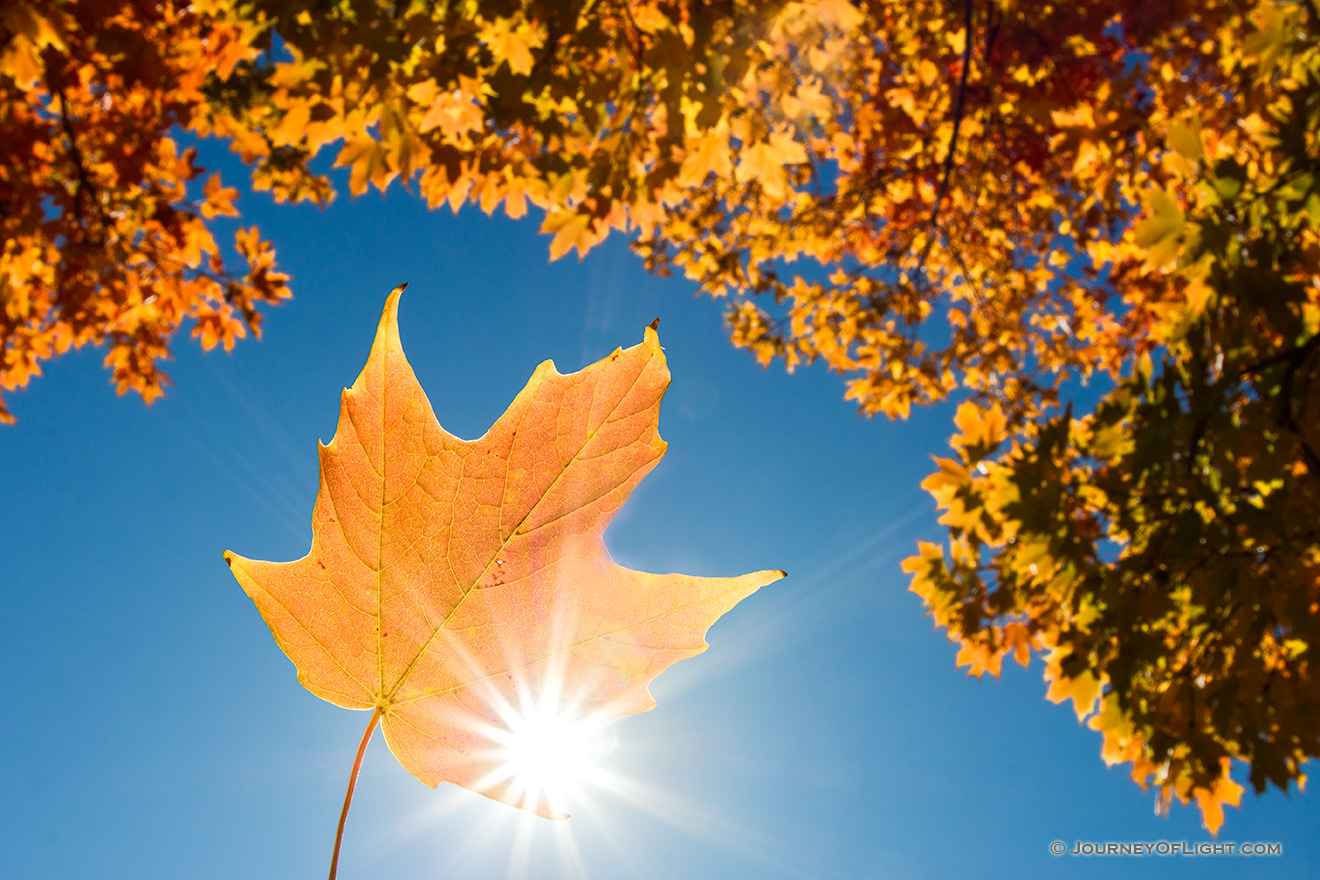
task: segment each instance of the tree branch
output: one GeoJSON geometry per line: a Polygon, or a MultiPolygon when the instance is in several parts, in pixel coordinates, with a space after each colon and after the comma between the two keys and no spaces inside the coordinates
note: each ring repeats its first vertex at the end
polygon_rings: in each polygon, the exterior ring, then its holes
{"type": "Polygon", "coordinates": [[[67,107],[67,99],[61,87],[52,87],[48,77],[46,86],[59,101],[61,126],[69,143],[69,155],[74,164],[77,176],[77,183],[74,199],[74,214],[79,221],[84,220],[83,205],[85,199],[90,199],[96,211],[96,218],[103,229],[108,227],[96,189],[90,180],[67,107]]]}
{"type": "MultiPolygon", "coordinates": [[[[959,84],[955,99],[952,120],[953,127],[947,153],[944,161],[941,181],[927,226],[931,230],[936,226],[943,201],[947,193],[956,156],[960,127],[964,114],[968,79],[971,63],[973,8],[972,0],[964,0],[964,46],[959,84]]],[[[929,239],[926,248],[927,253],[934,239],[929,239]]]]}
{"type": "Polygon", "coordinates": [[[1242,376],[1251,373],[1258,373],[1271,366],[1290,361],[1293,369],[1313,351],[1320,346],[1320,333],[1311,337],[1302,345],[1280,351],[1266,358],[1242,366],[1239,371],[1242,376]]]}
{"type": "MultiPolygon", "coordinates": [[[[921,255],[913,272],[903,274],[912,277],[923,272],[925,264],[933,247],[940,212],[950,184],[954,162],[956,158],[961,123],[965,112],[965,103],[971,59],[973,12],[973,0],[964,0],[964,44],[962,56],[962,65],[952,115],[952,131],[947,151],[942,166],[941,181],[932,208],[931,215],[925,226],[928,236],[921,255]]],[[[915,234],[904,249],[904,253],[914,242],[915,234]]]]}

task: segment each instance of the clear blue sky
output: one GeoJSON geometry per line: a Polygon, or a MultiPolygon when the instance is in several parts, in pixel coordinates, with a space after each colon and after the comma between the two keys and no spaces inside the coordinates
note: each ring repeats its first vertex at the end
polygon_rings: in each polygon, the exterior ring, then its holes
{"type": "MultiPolygon", "coordinates": [[[[919,538],[940,539],[932,502],[918,486],[950,430],[951,408],[917,412],[906,424],[858,418],[837,377],[820,370],[764,370],[728,344],[719,306],[682,281],[650,278],[621,242],[552,264],[534,222],[432,212],[398,189],[318,210],[274,207],[246,193],[238,206],[274,240],[297,299],[267,313],[263,340],[241,342],[231,357],[179,340],[168,396],[149,408],[108,388],[97,350],[64,357],[11,402],[20,424],[0,430],[0,657],[5,719],[0,735],[0,875],[17,878],[323,878],[347,776],[366,717],[311,696],[222,561],[222,550],[278,561],[305,555],[317,482],[316,442],[334,435],[339,393],[362,368],[387,291],[409,281],[401,309],[402,342],[443,426],[461,438],[481,435],[546,357],[567,373],[640,338],[656,316],[674,379],[660,418],[670,450],[605,534],[616,561],[637,569],[716,575],[782,567],[790,575],[746,600],[711,629],[709,650],[656,679],[657,710],[615,722],[608,769],[632,781],[628,799],[598,793],[578,799],[567,824],[538,820],[449,785],[433,791],[405,773],[378,737],[368,752],[345,838],[341,878],[657,878],[791,878],[1320,877],[1320,804],[1315,795],[1245,797],[1242,811],[1231,810],[1220,840],[1282,842],[1282,858],[1082,858],[1051,856],[1051,841],[1207,841],[1194,809],[1155,817],[1152,797],[1099,759],[1100,737],[1044,698],[1039,666],[1006,665],[1003,681],[970,679],[954,667],[954,649],[924,615],[898,566],[919,538]]],[[[206,160],[238,181],[234,163],[209,147],[206,160]]]]}

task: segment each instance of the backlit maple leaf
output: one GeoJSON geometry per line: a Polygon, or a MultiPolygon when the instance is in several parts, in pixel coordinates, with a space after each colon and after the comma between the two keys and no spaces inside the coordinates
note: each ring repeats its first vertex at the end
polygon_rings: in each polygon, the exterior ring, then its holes
{"type": "Polygon", "coordinates": [[[227,552],[226,560],[311,692],[344,707],[374,710],[390,747],[404,767],[429,786],[451,781],[489,797],[549,816],[558,812],[545,798],[519,789],[507,770],[503,744],[519,708],[550,693],[578,714],[603,719],[653,708],[648,682],[672,663],[705,650],[705,630],[736,602],[784,573],[768,570],[731,579],[637,573],[611,561],[601,533],[642,477],[661,459],[666,445],[657,433],[658,407],[670,378],[654,327],[646,330],[644,342],[564,377],[544,361],[496,424],[479,441],[458,440],[441,428],[401,349],[397,326],[398,289],[389,297],[367,365],[354,385],[343,393],[339,426],[331,444],[321,447],[321,484],[313,515],[313,545],[305,558],[287,563],[252,561],[227,552]]]}

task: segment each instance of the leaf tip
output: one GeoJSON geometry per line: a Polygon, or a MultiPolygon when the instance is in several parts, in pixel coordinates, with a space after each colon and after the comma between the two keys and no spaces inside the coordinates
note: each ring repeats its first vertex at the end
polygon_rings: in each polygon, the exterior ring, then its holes
{"type": "Polygon", "coordinates": [[[781,570],[773,569],[771,570],[762,570],[745,576],[745,582],[751,586],[749,593],[782,579],[787,576],[787,572],[781,570]]]}
{"type": "MultiPolygon", "coordinates": [[[[408,284],[404,283],[397,286],[388,295],[377,327],[377,331],[368,360],[368,367],[381,351],[394,351],[402,354],[402,346],[399,333],[398,320],[398,311],[400,296],[408,284]]],[[[345,390],[350,392],[356,389],[366,374],[366,367],[352,388],[345,390]]]]}
{"type": "Polygon", "coordinates": [[[644,339],[643,344],[652,350],[653,353],[662,353],[663,349],[660,345],[658,337],[658,328],[659,320],[658,318],[649,323],[644,332],[644,339]]]}
{"type": "Polygon", "coordinates": [[[385,312],[397,316],[398,302],[403,292],[408,286],[407,281],[393,288],[387,297],[385,312]]]}

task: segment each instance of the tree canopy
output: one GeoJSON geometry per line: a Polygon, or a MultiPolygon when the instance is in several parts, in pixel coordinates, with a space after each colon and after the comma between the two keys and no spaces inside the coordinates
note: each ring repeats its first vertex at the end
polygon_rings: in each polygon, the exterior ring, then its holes
{"type": "Polygon", "coordinates": [[[1105,0],[822,0],[815,2],[660,0],[199,0],[188,5],[142,0],[13,0],[0,13],[1,390],[21,389],[47,359],[75,346],[104,344],[117,388],[157,397],[171,335],[186,325],[207,349],[259,330],[260,306],[290,295],[271,248],[254,227],[239,231],[226,261],[209,221],[234,214],[236,191],[200,168],[178,133],[225,138],[252,170],[252,186],[286,202],[328,203],[336,186],[315,159],[333,154],[353,194],[400,183],[434,206],[543,213],[552,257],[587,250],[618,230],[655,272],[679,271],[727,305],[733,343],[789,368],[820,361],[847,377],[847,395],[865,413],[904,418],[913,406],[960,398],[951,455],[927,481],[950,534],[906,562],[913,586],[974,674],[998,673],[1004,657],[1042,656],[1051,700],[1069,700],[1104,738],[1103,753],[1168,802],[1195,800],[1212,831],[1240,792],[1228,769],[1245,761],[1254,789],[1303,783],[1303,762],[1320,754],[1320,689],[1310,662],[1320,637],[1320,178],[1320,10],[1313,1],[1233,0],[1157,3],[1105,0]]]}

